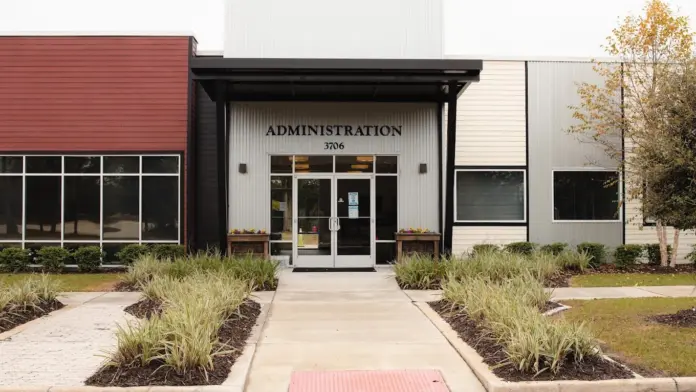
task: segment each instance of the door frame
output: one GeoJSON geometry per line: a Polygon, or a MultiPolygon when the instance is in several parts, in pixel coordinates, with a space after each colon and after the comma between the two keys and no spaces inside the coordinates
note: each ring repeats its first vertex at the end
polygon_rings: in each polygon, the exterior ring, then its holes
{"type": "Polygon", "coordinates": [[[376,203],[375,173],[302,173],[293,175],[293,210],[292,225],[293,235],[292,250],[293,266],[299,268],[370,268],[376,265],[376,203]],[[334,226],[337,215],[337,182],[342,179],[365,179],[370,181],[370,255],[352,256],[337,256],[338,237],[334,226]],[[298,182],[303,179],[329,179],[331,186],[331,202],[329,222],[331,233],[331,255],[299,255],[299,233],[298,229],[299,225],[298,194],[298,182]]]}

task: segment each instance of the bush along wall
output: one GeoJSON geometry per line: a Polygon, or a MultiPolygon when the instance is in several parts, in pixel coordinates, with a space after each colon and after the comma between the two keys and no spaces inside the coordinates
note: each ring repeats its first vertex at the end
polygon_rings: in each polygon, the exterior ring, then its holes
{"type": "Polygon", "coordinates": [[[642,256],[644,249],[642,245],[628,244],[626,245],[622,245],[617,247],[614,253],[615,265],[619,268],[624,268],[632,266],[636,264],[638,259],[642,256]]]}
{"type": "Polygon", "coordinates": [[[51,246],[42,248],[37,252],[37,262],[42,265],[42,267],[45,272],[57,273],[61,273],[66,263],[70,258],[70,254],[69,251],[61,247],[55,247],[51,246]]]}
{"type": "Polygon", "coordinates": [[[31,260],[29,250],[16,247],[9,247],[1,250],[0,253],[0,269],[5,272],[15,273],[22,272],[27,270],[31,260]]]}
{"type": "Polygon", "coordinates": [[[76,249],[73,253],[73,258],[78,267],[79,270],[83,272],[94,272],[98,271],[100,267],[103,254],[99,246],[86,246],[76,249]]]}
{"type": "MultiPolygon", "coordinates": [[[[651,265],[659,266],[661,264],[661,260],[660,249],[659,244],[645,244],[644,247],[646,251],[648,262],[651,265]]],[[[668,262],[671,260],[672,246],[667,244],[668,256],[668,262]]]]}
{"type": "Polygon", "coordinates": [[[151,251],[156,258],[164,260],[164,259],[175,260],[175,259],[185,257],[186,251],[184,245],[174,244],[157,244],[152,246],[151,251]]]}
{"type": "Polygon", "coordinates": [[[510,243],[504,246],[504,250],[511,253],[526,255],[531,255],[536,248],[536,244],[531,242],[513,242],[515,243],[510,243]]]}
{"type": "Polygon", "coordinates": [[[150,251],[146,245],[136,244],[131,244],[124,247],[115,254],[119,262],[124,265],[131,265],[138,259],[142,256],[149,253],[150,251]]]}
{"type": "Polygon", "coordinates": [[[562,253],[568,247],[567,243],[556,242],[558,243],[555,243],[544,245],[540,248],[540,251],[548,253],[550,253],[553,255],[558,255],[562,253]]]}
{"type": "Polygon", "coordinates": [[[580,253],[586,253],[590,258],[590,267],[597,268],[605,262],[606,253],[606,249],[603,244],[597,243],[584,242],[577,245],[577,251],[580,253]]]}

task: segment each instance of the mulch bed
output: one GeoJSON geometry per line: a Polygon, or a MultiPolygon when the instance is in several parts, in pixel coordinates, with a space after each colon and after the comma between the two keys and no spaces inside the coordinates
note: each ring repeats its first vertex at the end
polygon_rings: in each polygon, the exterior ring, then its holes
{"type": "MultiPolygon", "coordinates": [[[[120,292],[137,292],[141,291],[140,286],[126,283],[124,282],[118,282],[114,287],[113,291],[120,292]]],[[[260,286],[255,288],[255,291],[275,291],[277,288],[279,280],[277,278],[271,283],[267,282],[260,286]]]]}
{"type": "Polygon", "coordinates": [[[276,277],[272,283],[265,283],[261,286],[255,288],[255,291],[275,291],[277,288],[279,281],[276,277]]]}
{"type": "Polygon", "coordinates": [[[162,303],[159,301],[155,301],[148,299],[144,299],[140,301],[125,308],[124,307],[124,311],[136,317],[141,318],[149,318],[153,315],[161,313],[162,309],[162,303]]]}
{"type": "Polygon", "coordinates": [[[9,305],[0,311],[0,333],[10,330],[20,325],[41,317],[61,308],[65,306],[65,305],[55,299],[54,301],[43,301],[36,307],[27,308],[26,310],[18,310],[20,309],[11,310],[9,305]]]}
{"type": "Polygon", "coordinates": [[[662,324],[678,327],[696,327],[696,308],[691,308],[677,311],[676,313],[670,314],[658,315],[649,317],[648,320],[656,322],[662,324]]]}
{"type": "Polygon", "coordinates": [[[461,339],[476,350],[495,375],[506,381],[539,381],[562,380],[579,380],[590,381],[616,379],[626,379],[633,378],[632,373],[621,366],[598,357],[594,358],[588,358],[579,364],[569,361],[557,375],[546,371],[537,375],[521,372],[510,364],[498,366],[507,360],[503,346],[497,342],[490,332],[477,321],[468,317],[465,312],[452,312],[451,304],[444,301],[430,302],[429,304],[458,334],[461,339]]]}
{"type": "MultiPolygon", "coordinates": [[[[225,351],[230,349],[231,353],[214,357],[213,364],[213,369],[205,373],[201,371],[194,371],[183,376],[161,366],[161,362],[153,361],[148,367],[135,366],[122,368],[112,367],[103,367],[85,381],[86,385],[97,386],[114,386],[121,387],[144,386],[181,386],[204,385],[220,385],[228,378],[230,370],[236,360],[242,353],[243,349],[260,313],[260,305],[252,301],[248,301],[239,307],[241,316],[236,314],[229,318],[218,331],[218,338],[221,344],[226,344],[225,351]]],[[[148,305],[141,305],[140,309],[153,310],[152,304],[148,305]]],[[[135,308],[130,310],[135,312],[135,308]]]]}

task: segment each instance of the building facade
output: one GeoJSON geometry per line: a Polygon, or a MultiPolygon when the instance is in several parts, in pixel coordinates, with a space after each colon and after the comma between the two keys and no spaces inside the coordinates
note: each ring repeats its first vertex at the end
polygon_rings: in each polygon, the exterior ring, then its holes
{"type": "MultiPolygon", "coordinates": [[[[287,24],[287,13],[318,23],[317,15],[350,13],[305,0],[285,10],[272,0],[249,1],[228,1],[228,31],[224,54],[197,54],[195,38],[187,36],[0,36],[2,72],[0,98],[0,247],[102,246],[110,263],[118,249],[130,243],[183,243],[195,250],[221,246],[228,231],[237,228],[265,229],[271,233],[271,253],[289,265],[326,268],[364,268],[391,261],[395,251],[394,233],[402,228],[420,227],[443,233],[442,249],[460,255],[479,243],[503,244],[517,241],[620,244],[657,242],[654,230],[640,215],[640,200],[623,200],[623,179],[598,146],[566,133],[573,120],[569,106],[578,103],[577,82],[600,82],[590,62],[456,59],[443,56],[441,1],[399,1],[405,15],[393,16],[394,7],[376,8],[362,31],[375,42],[367,42],[335,26],[325,35],[308,35],[303,23],[287,24]],[[278,30],[260,29],[254,21],[262,7],[277,9],[264,21],[278,30]]],[[[678,255],[682,262],[696,238],[691,232],[683,235],[678,255]]],[[[331,23],[357,23],[361,16],[354,15],[331,23]]]]}

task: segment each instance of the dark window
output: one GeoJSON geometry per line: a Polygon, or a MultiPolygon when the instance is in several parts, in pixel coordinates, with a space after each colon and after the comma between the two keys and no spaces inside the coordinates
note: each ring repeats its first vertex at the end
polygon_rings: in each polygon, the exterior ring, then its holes
{"type": "Polygon", "coordinates": [[[26,167],[27,173],[37,173],[41,174],[48,173],[61,173],[62,171],[61,156],[27,156],[26,159],[26,167]]]}
{"type": "Polygon", "coordinates": [[[383,174],[394,174],[398,173],[398,156],[376,156],[376,172],[383,174]]]}
{"type": "Polygon", "coordinates": [[[103,203],[103,238],[109,240],[122,239],[139,240],[139,177],[111,176],[104,176],[103,203]]]}
{"type": "Polygon", "coordinates": [[[22,177],[16,176],[0,176],[0,239],[7,240],[21,240],[22,221],[22,177]]]}
{"type": "Polygon", "coordinates": [[[525,195],[524,172],[520,171],[458,171],[456,175],[456,219],[460,221],[488,221],[492,222],[509,221],[525,221],[525,195]]]}
{"type": "Polygon", "coordinates": [[[397,176],[376,176],[375,181],[376,191],[375,189],[376,207],[376,230],[377,240],[394,240],[394,234],[397,230],[397,196],[398,192],[397,185],[397,176]]]}
{"type": "Polygon", "coordinates": [[[0,173],[23,173],[23,158],[16,156],[0,156],[0,173]]]}
{"type": "Polygon", "coordinates": [[[139,160],[140,158],[136,156],[105,156],[104,159],[104,173],[139,173],[139,169],[140,165],[139,160]]]}
{"type": "Polygon", "coordinates": [[[25,227],[27,240],[60,240],[61,222],[61,177],[57,176],[28,176],[25,178],[26,184],[26,218],[25,227]]]}
{"type": "Polygon", "coordinates": [[[178,173],[179,169],[178,157],[143,156],[143,163],[142,161],[143,169],[143,173],[166,174],[174,174],[178,173]]]}
{"type": "Polygon", "coordinates": [[[287,256],[292,257],[292,250],[293,244],[290,242],[271,242],[269,251],[271,255],[276,256],[287,256]]]}
{"type": "Polygon", "coordinates": [[[373,173],[374,169],[374,156],[336,156],[336,173],[373,173]]]}
{"type": "Polygon", "coordinates": [[[177,240],[179,231],[178,212],[179,211],[178,200],[179,193],[178,186],[178,177],[168,176],[169,177],[147,176],[142,177],[142,240],[177,240]]]}
{"type": "Polygon", "coordinates": [[[376,243],[376,260],[377,264],[388,264],[394,262],[396,258],[396,243],[376,243]]]}
{"type": "Polygon", "coordinates": [[[333,156],[295,156],[295,173],[333,173],[333,156]]]}
{"type": "Polygon", "coordinates": [[[104,243],[102,247],[103,252],[103,256],[102,263],[105,264],[121,264],[121,261],[117,258],[117,253],[124,247],[132,244],[126,243],[104,243]]]}
{"type": "Polygon", "coordinates": [[[609,171],[557,171],[553,173],[554,187],[554,220],[617,220],[619,208],[619,194],[618,173],[609,171]]]}
{"type": "Polygon", "coordinates": [[[272,240],[292,240],[292,218],[293,214],[292,209],[293,205],[292,198],[292,177],[288,176],[271,176],[271,226],[270,231],[272,240]]]}
{"type": "Polygon", "coordinates": [[[293,156],[271,156],[271,173],[292,173],[292,164],[293,156]]]}
{"type": "Polygon", "coordinates": [[[100,236],[100,178],[97,176],[66,176],[64,179],[65,188],[64,193],[65,202],[64,203],[64,240],[99,240],[100,236]]]}
{"type": "Polygon", "coordinates": [[[84,156],[82,157],[65,157],[65,173],[100,173],[101,169],[101,157],[92,157],[84,156]]]}

